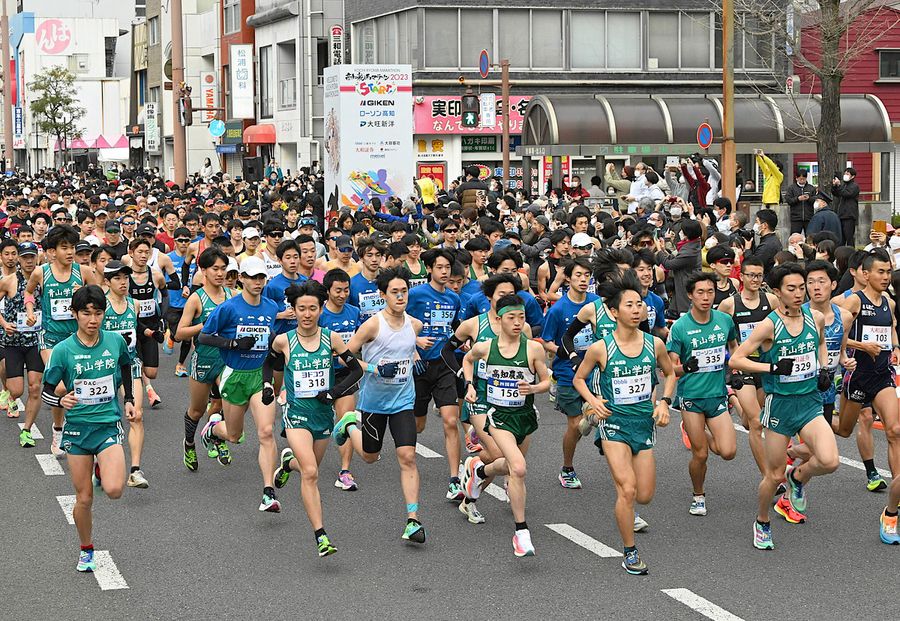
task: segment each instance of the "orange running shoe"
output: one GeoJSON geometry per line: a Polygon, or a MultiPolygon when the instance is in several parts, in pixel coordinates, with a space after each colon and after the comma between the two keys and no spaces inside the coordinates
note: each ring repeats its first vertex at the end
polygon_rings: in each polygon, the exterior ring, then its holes
{"type": "Polygon", "coordinates": [[[774,510],[788,522],[794,524],[805,523],[806,519],[805,515],[795,510],[786,495],[781,496],[774,506],[774,510]]]}
{"type": "Polygon", "coordinates": [[[691,445],[689,437],[685,430],[683,419],[680,424],[681,436],[682,442],[687,450],[691,450],[691,445]]]}

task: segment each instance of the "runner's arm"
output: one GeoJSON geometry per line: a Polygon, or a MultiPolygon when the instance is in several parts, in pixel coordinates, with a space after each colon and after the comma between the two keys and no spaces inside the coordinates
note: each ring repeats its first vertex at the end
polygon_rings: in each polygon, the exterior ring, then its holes
{"type": "Polygon", "coordinates": [[[533,366],[533,370],[538,380],[531,388],[530,392],[533,394],[542,393],[549,391],[551,383],[549,371],[547,367],[545,353],[540,345],[534,342],[529,342],[527,346],[529,359],[531,360],[533,366]]]}
{"type": "Polygon", "coordinates": [[[677,378],[676,377],[675,369],[670,358],[667,355],[666,345],[658,337],[654,337],[654,345],[657,362],[659,368],[665,377],[662,395],[670,398],[674,395],[677,378]]]}
{"type": "Polygon", "coordinates": [[[472,385],[474,381],[475,366],[477,361],[484,359],[488,356],[490,341],[483,341],[473,345],[469,352],[464,356],[462,366],[463,376],[467,386],[472,385]]]}
{"type": "Polygon", "coordinates": [[[578,356],[574,340],[578,334],[582,329],[590,324],[581,319],[581,311],[568,327],[566,332],[562,338],[562,343],[557,351],[557,355],[561,358],[571,361],[578,361],[578,356]]]}
{"type": "Polygon", "coordinates": [[[606,345],[604,341],[598,341],[591,345],[585,352],[584,359],[576,371],[573,380],[573,387],[578,393],[603,419],[611,415],[611,411],[605,406],[606,400],[600,396],[592,393],[586,382],[592,371],[596,368],[599,373],[606,367],[607,357],[606,345]]]}
{"type": "Polygon", "coordinates": [[[24,297],[26,312],[33,316],[36,303],[34,295],[37,288],[42,285],[43,277],[43,269],[35,269],[32,273],[26,286],[24,297]]]}
{"type": "Polygon", "coordinates": [[[364,372],[363,367],[359,360],[347,349],[340,335],[336,333],[331,333],[333,353],[347,366],[348,374],[342,382],[334,387],[329,391],[332,397],[336,399],[343,397],[357,384],[362,377],[364,372]]]}
{"type": "Polygon", "coordinates": [[[748,337],[737,349],[731,357],[729,361],[729,367],[734,370],[741,371],[747,373],[769,373],[771,369],[770,364],[756,361],[749,358],[750,354],[756,352],[766,342],[772,340],[774,333],[774,325],[772,321],[765,320],[756,326],[748,337]]]}
{"type": "Polygon", "coordinates": [[[188,341],[198,335],[202,329],[202,324],[192,325],[190,324],[198,315],[199,296],[190,296],[187,301],[175,332],[175,340],[182,341],[188,341]]]}

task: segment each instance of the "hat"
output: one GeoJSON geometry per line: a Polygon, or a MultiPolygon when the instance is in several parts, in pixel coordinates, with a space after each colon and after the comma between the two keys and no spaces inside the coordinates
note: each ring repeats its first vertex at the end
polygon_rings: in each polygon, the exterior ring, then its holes
{"type": "Polygon", "coordinates": [[[116,207],[120,207],[124,205],[124,199],[122,198],[117,198],[114,203],[116,207]]]}
{"type": "Polygon", "coordinates": [[[543,213],[543,209],[540,205],[532,204],[525,210],[527,213],[531,213],[535,215],[540,215],[543,213]]]}
{"type": "Polygon", "coordinates": [[[298,226],[301,228],[307,226],[316,226],[316,219],[313,217],[304,217],[299,220],[298,226]]]}
{"type": "Polygon", "coordinates": [[[815,200],[823,200],[826,204],[830,204],[833,200],[831,196],[823,191],[819,190],[815,196],[815,200]]]}
{"type": "Polygon", "coordinates": [[[142,224],[137,228],[136,233],[137,237],[144,236],[148,236],[155,237],[157,233],[156,227],[149,224],[142,224]]]}
{"type": "Polygon", "coordinates": [[[154,196],[151,195],[147,200],[148,203],[153,204],[158,203],[158,199],[154,196]]]}
{"type": "Polygon", "coordinates": [[[239,271],[239,267],[237,262],[234,257],[228,257],[228,263],[226,269],[226,273],[234,271],[239,271]]]}
{"type": "Polygon", "coordinates": [[[886,233],[890,234],[895,232],[895,228],[892,226],[890,222],[886,222],[886,233]]]}
{"type": "Polygon", "coordinates": [[[731,248],[724,244],[719,244],[709,249],[706,256],[707,262],[711,265],[714,263],[727,259],[733,262],[735,259],[735,253],[731,248]]]}
{"type": "Polygon", "coordinates": [[[95,217],[96,216],[103,215],[109,215],[108,211],[104,209],[99,209],[94,212],[95,217]]]}
{"type": "Polygon", "coordinates": [[[114,221],[115,220],[111,220],[106,223],[105,231],[109,233],[117,233],[121,232],[121,228],[118,222],[114,221]]]}
{"type": "Polygon", "coordinates": [[[571,240],[571,246],[578,248],[589,247],[593,247],[593,242],[591,238],[585,233],[576,233],[571,240]]]}
{"type": "Polygon", "coordinates": [[[240,265],[240,273],[247,276],[253,277],[261,275],[267,275],[268,273],[265,263],[263,260],[257,257],[246,257],[240,265]]]}
{"type": "Polygon", "coordinates": [[[38,255],[39,251],[37,245],[31,242],[25,242],[19,245],[19,255],[22,256],[30,255],[34,256],[38,255]]]}
{"type": "Polygon", "coordinates": [[[251,226],[244,229],[242,233],[242,238],[245,239],[260,238],[260,233],[257,228],[251,226]]]}
{"type": "Polygon", "coordinates": [[[549,221],[547,217],[543,215],[540,215],[535,218],[536,223],[537,222],[546,228],[550,227],[549,226],[549,221]]]}
{"type": "Polygon", "coordinates": [[[513,245],[512,241],[508,239],[502,238],[496,241],[493,247],[493,252],[499,252],[506,249],[513,245]]]}
{"type": "Polygon", "coordinates": [[[133,273],[132,267],[123,264],[120,260],[112,260],[108,262],[104,268],[104,276],[108,278],[117,274],[123,273],[129,275],[133,273]]]}
{"type": "Polygon", "coordinates": [[[88,241],[82,240],[77,243],[75,247],[75,254],[86,251],[91,252],[94,248],[88,241]]]}

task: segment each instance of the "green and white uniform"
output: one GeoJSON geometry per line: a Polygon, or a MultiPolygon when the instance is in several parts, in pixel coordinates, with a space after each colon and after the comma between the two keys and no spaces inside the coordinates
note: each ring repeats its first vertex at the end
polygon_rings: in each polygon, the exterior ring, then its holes
{"type": "Polygon", "coordinates": [[[111,303],[107,303],[104,319],[103,330],[119,333],[125,339],[127,348],[131,359],[132,379],[140,379],[142,374],[142,363],[136,353],[137,333],[137,316],[136,303],[132,298],[128,297],[125,311],[120,314],[116,312],[111,303]]]}
{"type": "Polygon", "coordinates": [[[598,341],[602,340],[616,329],[617,325],[616,321],[612,318],[601,297],[593,302],[595,313],[595,321],[594,340],[598,341]]]}
{"type": "Polygon", "coordinates": [[[307,429],[315,440],[326,439],[330,437],[334,421],[334,410],[332,405],[323,403],[314,397],[321,392],[332,389],[335,384],[331,330],[321,327],[318,349],[311,351],[305,350],[295,329],[285,333],[288,341],[288,354],[284,369],[284,384],[287,395],[287,403],[282,418],[284,429],[307,429]]]}
{"type": "Polygon", "coordinates": [[[43,324],[44,328],[41,334],[41,349],[51,349],[77,331],[77,322],[71,310],[71,299],[77,287],[83,285],[83,281],[80,264],[72,263],[70,278],[64,282],[59,282],[53,275],[50,263],[41,266],[43,278],[40,297],[43,324]]]}
{"type": "Polygon", "coordinates": [[[717,310],[711,310],[710,320],[703,324],[697,322],[691,312],[684,314],[673,324],[667,344],[667,350],[678,355],[682,363],[693,357],[697,358],[699,367],[697,372],[686,374],[679,378],[677,385],[677,407],[685,411],[701,413],[707,418],[713,418],[727,411],[726,364],[726,355],[729,342],[736,340],[737,334],[732,318],[726,314],[717,310]]]}
{"type": "MultiPolygon", "coordinates": [[[[474,380],[477,396],[477,402],[474,404],[464,402],[463,410],[460,418],[461,422],[468,422],[471,415],[487,415],[485,375],[487,362],[484,360],[479,360],[476,366],[474,380]]],[[[475,343],[486,341],[497,337],[491,325],[488,313],[483,313],[478,316],[478,331],[476,336],[475,343]]]]}
{"type": "Polygon", "coordinates": [[[95,455],[110,447],[123,442],[124,436],[120,422],[122,413],[117,398],[118,390],[123,383],[119,367],[131,364],[131,356],[123,338],[117,333],[100,330],[98,343],[91,347],[86,347],[74,333],[54,347],[43,380],[52,385],[62,382],[67,392],[74,391],[79,403],[67,411],[63,433],[62,448],[72,455],[95,455]]]}
{"type": "MultiPolygon", "coordinates": [[[[413,274],[410,269],[410,288],[427,283],[429,279],[427,269],[423,261],[419,260],[419,271],[413,274]]],[[[404,267],[408,269],[408,264],[404,264],[404,267]]]]}
{"type": "Polygon", "coordinates": [[[819,336],[815,321],[809,308],[802,308],[803,326],[798,336],[792,336],[778,313],[774,311],[765,319],[774,324],[774,336],[771,348],[765,351],[760,350],[760,361],[764,363],[776,363],[783,358],[793,358],[793,365],[791,375],[781,376],[769,373],[763,375],[763,387],[766,397],[761,414],[761,424],[773,431],[786,436],[794,436],[808,423],[815,418],[823,415],[823,398],[817,387],[819,366],[818,358],[819,336]]]}
{"type": "Polygon", "coordinates": [[[520,335],[519,348],[511,358],[504,357],[499,350],[498,339],[494,338],[490,340],[489,352],[485,362],[484,398],[487,404],[487,421],[484,430],[489,431],[490,427],[507,431],[513,434],[518,445],[538,428],[538,414],[534,406],[534,394],[522,395],[517,387],[519,382],[535,383],[535,375],[529,366],[527,349],[528,340],[525,335],[520,335]]]}
{"type": "MultiPolygon", "coordinates": [[[[194,351],[191,356],[189,368],[190,377],[200,383],[213,384],[221,374],[225,366],[218,347],[200,344],[197,337],[194,337],[194,351]]],[[[202,325],[219,303],[215,302],[204,289],[200,288],[191,295],[197,295],[201,302],[201,313],[192,321],[192,325],[202,325]]],[[[223,286],[226,301],[233,296],[232,290],[223,286]]]]}
{"type": "Polygon", "coordinates": [[[643,346],[637,357],[626,356],[620,349],[612,333],[603,338],[607,353],[607,362],[603,371],[595,370],[591,384],[591,391],[607,400],[606,406],[612,412],[611,416],[600,422],[595,442],[599,447],[602,440],[628,444],[633,454],[637,454],[640,450],[652,449],[655,443],[655,430],[653,392],[657,382],[656,375],[657,366],[653,336],[642,332],[643,346]]]}

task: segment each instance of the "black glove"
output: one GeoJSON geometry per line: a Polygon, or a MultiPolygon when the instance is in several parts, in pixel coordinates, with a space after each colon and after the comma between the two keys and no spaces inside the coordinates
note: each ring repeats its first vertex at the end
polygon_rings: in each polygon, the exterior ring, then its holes
{"type": "Polygon", "coordinates": [[[155,330],[151,335],[153,339],[159,343],[163,343],[165,339],[165,335],[163,331],[159,330],[155,330]]]}
{"type": "Polygon", "coordinates": [[[399,364],[396,362],[388,362],[390,363],[379,364],[377,367],[377,371],[378,375],[384,378],[395,378],[399,370],[399,364]]]}
{"type": "Polygon", "coordinates": [[[779,375],[789,375],[792,373],[794,360],[793,358],[784,358],[775,363],[770,363],[770,374],[779,375]]]}
{"type": "Polygon", "coordinates": [[[334,398],[328,390],[322,391],[317,394],[315,398],[322,403],[326,405],[330,405],[334,402],[334,398]]]}
{"type": "Polygon", "coordinates": [[[273,404],[275,397],[274,389],[271,383],[266,382],[263,387],[262,394],[262,402],[264,405],[268,405],[273,404]]]}
{"type": "Polygon", "coordinates": [[[740,373],[733,373],[730,378],[730,385],[733,390],[739,390],[744,387],[745,383],[744,380],[744,376],[740,373]]]}
{"type": "Polygon", "coordinates": [[[125,332],[121,334],[127,346],[131,346],[132,338],[130,330],[129,332],[125,332]]]}
{"type": "Polygon", "coordinates": [[[248,351],[253,347],[256,342],[256,338],[251,336],[246,336],[231,340],[231,344],[230,349],[235,349],[244,351],[248,351]]]}
{"type": "Polygon", "coordinates": [[[414,376],[418,377],[419,376],[425,373],[427,369],[427,364],[425,360],[419,359],[414,362],[413,369],[414,376]]]}
{"type": "Polygon", "coordinates": [[[578,356],[573,356],[567,360],[568,364],[570,365],[573,370],[573,372],[577,373],[579,366],[580,368],[581,360],[578,356]]]}
{"type": "Polygon", "coordinates": [[[690,356],[687,360],[683,362],[682,367],[684,373],[696,373],[699,369],[699,364],[698,359],[694,356],[690,356]]]}
{"type": "Polygon", "coordinates": [[[832,385],[834,380],[832,372],[825,368],[819,370],[817,382],[817,387],[819,391],[823,392],[829,389],[832,385]]]}

